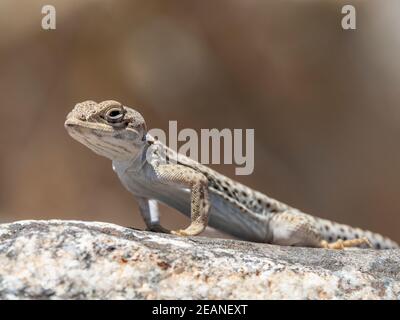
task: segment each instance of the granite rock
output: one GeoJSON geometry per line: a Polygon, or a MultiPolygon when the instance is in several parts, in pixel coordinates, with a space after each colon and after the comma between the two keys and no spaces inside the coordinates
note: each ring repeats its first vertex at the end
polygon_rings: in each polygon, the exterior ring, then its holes
{"type": "Polygon", "coordinates": [[[135,230],[107,223],[75,221],[50,220],[46,221],[21,221],[0,225],[0,299],[400,299],[400,250],[385,250],[349,249],[340,251],[310,248],[283,247],[235,240],[213,239],[201,237],[184,238],[171,235],[135,230]]]}

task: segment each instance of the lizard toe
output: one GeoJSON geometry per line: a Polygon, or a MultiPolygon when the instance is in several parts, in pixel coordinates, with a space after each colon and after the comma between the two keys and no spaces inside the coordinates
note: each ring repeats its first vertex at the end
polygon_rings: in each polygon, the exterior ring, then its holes
{"type": "Polygon", "coordinates": [[[172,230],[170,233],[174,235],[181,236],[188,236],[188,234],[183,230],[172,230]]]}

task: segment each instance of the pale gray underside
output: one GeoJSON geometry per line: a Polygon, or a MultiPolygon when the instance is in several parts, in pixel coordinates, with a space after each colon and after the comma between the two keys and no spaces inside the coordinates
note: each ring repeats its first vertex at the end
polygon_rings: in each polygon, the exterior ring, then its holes
{"type": "MultiPolygon", "coordinates": [[[[254,213],[249,216],[249,213],[244,213],[235,205],[226,201],[220,196],[218,191],[209,187],[211,205],[209,213],[209,225],[215,228],[242,239],[252,241],[265,242],[268,237],[267,223],[263,222],[264,218],[262,215],[254,213]]],[[[165,185],[159,182],[152,182],[150,169],[132,172],[128,171],[122,171],[118,168],[113,167],[126,189],[136,196],[157,200],[179,211],[190,218],[190,190],[186,188],[180,188],[165,185]]]]}

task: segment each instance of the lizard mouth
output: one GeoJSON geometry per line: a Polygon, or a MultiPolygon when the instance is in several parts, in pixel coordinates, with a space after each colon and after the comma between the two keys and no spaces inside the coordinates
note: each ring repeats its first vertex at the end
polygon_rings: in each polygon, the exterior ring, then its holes
{"type": "Polygon", "coordinates": [[[70,129],[87,129],[95,131],[112,132],[114,131],[114,129],[109,127],[109,126],[102,124],[99,123],[93,124],[89,122],[85,122],[77,119],[71,118],[70,118],[66,120],[64,124],[65,128],[70,129]]]}
{"type": "Polygon", "coordinates": [[[69,119],[67,119],[64,124],[65,127],[68,128],[72,128],[78,125],[76,122],[76,121],[69,119]]]}

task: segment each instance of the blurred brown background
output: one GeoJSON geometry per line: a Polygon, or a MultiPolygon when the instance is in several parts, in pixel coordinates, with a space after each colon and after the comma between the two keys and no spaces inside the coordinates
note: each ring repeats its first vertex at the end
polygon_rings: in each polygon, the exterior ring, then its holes
{"type": "MultiPolygon", "coordinates": [[[[121,185],[111,169],[109,160],[98,156],[69,137],[63,127],[65,116],[77,102],[89,99],[98,101],[114,99],[137,108],[147,120],[148,126],[167,129],[169,120],[178,120],[179,128],[255,128],[255,171],[253,175],[235,177],[246,184],[312,214],[380,232],[400,241],[400,150],[398,141],[400,134],[400,1],[351,1],[357,10],[357,31],[344,31],[341,27],[341,7],[350,1],[225,0],[213,1],[106,1],[50,1],[57,9],[57,30],[44,31],[41,27],[41,7],[49,2],[33,0],[1,0],[0,5],[0,136],[1,146],[0,169],[0,222],[28,219],[46,219],[55,218],[106,221],[128,226],[143,227],[134,199],[121,185]]],[[[163,222],[167,227],[182,227],[188,222],[182,215],[164,207],[163,222]]],[[[234,178],[234,167],[219,165],[216,169],[234,178]]]]}

